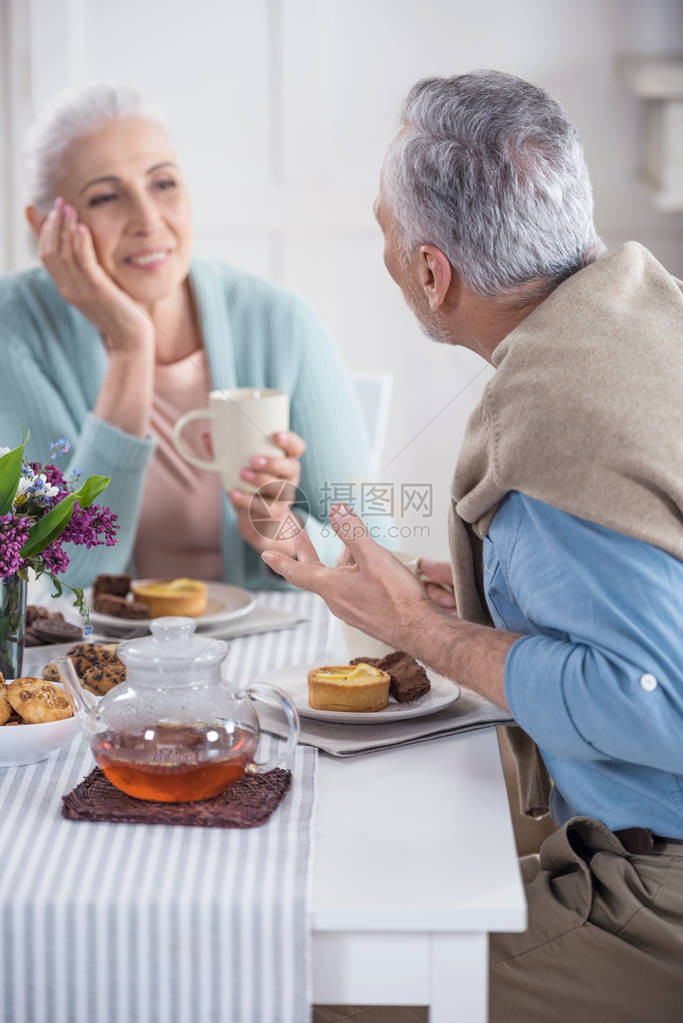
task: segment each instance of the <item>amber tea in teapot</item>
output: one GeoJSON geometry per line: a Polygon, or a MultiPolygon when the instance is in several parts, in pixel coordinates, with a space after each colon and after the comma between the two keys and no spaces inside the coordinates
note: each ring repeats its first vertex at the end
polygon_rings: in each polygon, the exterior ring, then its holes
{"type": "Polygon", "coordinates": [[[99,733],[92,743],[93,756],[106,777],[121,791],[140,799],[171,802],[195,801],[209,798],[225,790],[243,775],[248,764],[252,761],[258,745],[258,736],[250,729],[239,726],[230,731],[214,724],[206,725],[159,724],[132,734],[99,733]]]}
{"type": "Polygon", "coordinates": [[[116,650],[126,669],[126,678],[98,701],[82,688],[69,657],[57,658],[56,664],[98,766],[113,785],[134,798],[167,802],[199,801],[217,795],[246,773],[255,774],[270,770],[292,753],[298,740],[299,726],[297,711],[285,692],[257,681],[240,689],[222,676],[228,646],[220,640],[195,634],[196,623],[192,619],[168,617],[151,621],[151,636],[121,643],[116,650]],[[267,762],[256,761],[260,732],[258,717],[252,706],[255,700],[280,704],[289,725],[288,743],[267,762]]]}

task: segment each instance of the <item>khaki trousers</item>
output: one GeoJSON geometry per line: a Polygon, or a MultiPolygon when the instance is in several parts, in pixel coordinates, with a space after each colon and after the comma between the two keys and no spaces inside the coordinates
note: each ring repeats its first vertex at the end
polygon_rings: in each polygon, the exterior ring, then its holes
{"type": "Polygon", "coordinates": [[[490,1023],[672,1023],[683,1021],[683,844],[656,842],[651,854],[631,855],[605,824],[589,818],[574,818],[545,840],[538,855],[520,860],[528,903],[528,930],[521,934],[492,934],[490,941],[490,1023]]]}

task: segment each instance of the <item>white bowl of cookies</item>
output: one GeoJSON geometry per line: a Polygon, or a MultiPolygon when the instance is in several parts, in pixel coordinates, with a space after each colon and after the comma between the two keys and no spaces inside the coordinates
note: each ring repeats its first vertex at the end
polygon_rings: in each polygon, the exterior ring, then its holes
{"type": "Polygon", "coordinates": [[[0,767],[14,767],[36,763],[45,759],[54,751],[72,740],[79,731],[79,726],[67,695],[59,685],[36,677],[24,676],[6,683],[0,674],[0,767]]]}

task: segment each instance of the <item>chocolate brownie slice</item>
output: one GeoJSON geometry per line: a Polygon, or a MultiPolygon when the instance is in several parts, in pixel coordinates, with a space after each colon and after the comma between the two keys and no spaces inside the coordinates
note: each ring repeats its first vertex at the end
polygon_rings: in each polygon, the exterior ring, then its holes
{"type": "Polygon", "coordinates": [[[32,624],[31,629],[32,635],[45,644],[59,643],[82,639],[83,633],[79,627],[65,621],[47,618],[36,618],[32,624]]]}
{"type": "Polygon", "coordinates": [[[103,574],[96,577],[92,591],[95,598],[102,594],[110,594],[121,597],[125,597],[129,592],[132,579],[130,574],[113,575],[103,574]]]}
{"type": "Polygon", "coordinates": [[[36,619],[49,617],[47,609],[41,606],[33,605],[28,605],[26,611],[26,624],[30,627],[36,619]]]}
{"type": "Polygon", "coordinates": [[[396,651],[383,657],[376,665],[379,669],[387,672],[391,675],[390,694],[400,703],[415,701],[427,693],[431,688],[429,680],[424,668],[412,657],[401,651],[396,651]]]}
{"type": "Polygon", "coordinates": [[[104,593],[94,598],[93,607],[96,612],[124,619],[145,619],[149,617],[149,607],[140,601],[128,600],[124,597],[108,593],[104,593]]]}
{"type": "Polygon", "coordinates": [[[390,695],[398,702],[411,702],[421,697],[431,688],[429,680],[423,667],[413,658],[403,652],[395,651],[382,658],[376,658],[358,657],[350,660],[350,664],[355,665],[362,662],[386,671],[391,676],[390,695]]]}
{"type": "Polygon", "coordinates": [[[43,641],[35,635],[31,627],[27,627],[25,631],[24,640],[24,646],[29,647],[44,646],[43,641]]]}

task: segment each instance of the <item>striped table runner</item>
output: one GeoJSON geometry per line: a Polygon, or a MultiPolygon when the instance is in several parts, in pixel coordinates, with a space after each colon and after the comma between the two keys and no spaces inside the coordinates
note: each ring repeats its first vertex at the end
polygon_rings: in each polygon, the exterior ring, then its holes
{"type": "MultiPolygon", "coordinates": [[[[293,759],[293,788],[266,826],[246,831],[176,827],[75,823],[60,817],[61,798],[94,766],[86,741],[80,738],[38,765],[0,770],[0,967],[3,979],[0,991],[0,1020],[9,1023],[262,1023],[308,1023],[310,1016],[310,937],[307,915],[308,881],[316,751],[300,745],[293,759]]],[[[321,601],[309,594],[264,594],[258,599],[269,606],[302,612],[311,620],[294,629],[231,640],[227,674],[237,683],[248,682],[265,668],[314,660],[326,650],[329,615],[321,601]]],[[[280,741],[265,735],[258,756],[263,760],[280,741]]]]}

